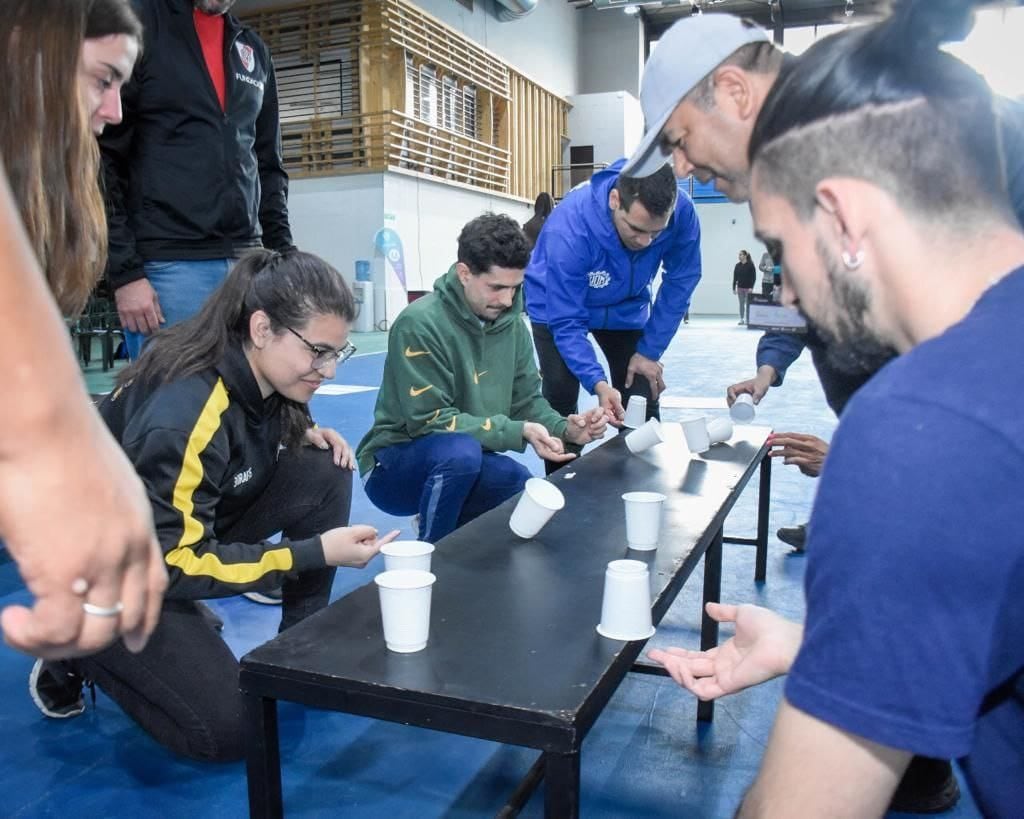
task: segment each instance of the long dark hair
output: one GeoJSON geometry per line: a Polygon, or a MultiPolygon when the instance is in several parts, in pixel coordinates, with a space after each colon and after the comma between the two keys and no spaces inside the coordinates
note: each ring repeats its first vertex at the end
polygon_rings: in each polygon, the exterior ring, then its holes
{"type": "Polygon", "coordinates": [[[986,211],[1014,220],[1007,201],[998,201],[998,192],[1005,189],[1001,145],[990,91],[981,76],[959,60],[939,49],[940,44],[962,38],[970,27],[975,0],[901,0],[888,18],[876,24],[852,28],[821,40],[783,70],[764,103],[749,143],[751,164],[758,163],[758,181],[784,194],[804,218],[814,210],[814,186],[827,174],[871,179],[919,212],[950,216],[959,203],[971,202],[978,215],[986,211]]]}
{"type": "Polygon", "coordinates": [[[78,68],[82,41],[88,36],[95,6],[114,8],[131,31],[109,31],[105,33],[130,33],[140,31],[138,20],[126,0],[7,0],[0,16],[0,127],[0,152],[18,208],[32,246],[57,303],[66,316],[78,313],[83,308],[106,262],[107,226],[98,184],[99,152],[79,91],[78,68]]]}
{"type": "Polygon", "coordinates": [[[143,37],[143,26],[128,0],[86,0],[87,11],[84,39],[92,39],[115,35],[127,35],[137,41],[141,52],[143,37]]]}
{"type": "MultiPolygon", "coordinates": [[[[138,360],[123,370],[118,377],[119,386],[133,380],[152,387],[205,371],[217,365],[231,345],[246,349],[251,345],[249,330],[250,318],[257,309],[267,313],[274,334],[284,334],[288,328],[300,328],[317,315],[335,315],[350,323],[355,320],[355,302],[351,291],[340,274],[330,265],[315,255],[292,250],[284,254],[266,250],[254,250],[240,258],[221,285],[193,318],[157,332],[148,340],[138,360]]],[[[289,446],[298,443],[310,423],[306,406],[284,399],[284,441],[289,446]]]]}

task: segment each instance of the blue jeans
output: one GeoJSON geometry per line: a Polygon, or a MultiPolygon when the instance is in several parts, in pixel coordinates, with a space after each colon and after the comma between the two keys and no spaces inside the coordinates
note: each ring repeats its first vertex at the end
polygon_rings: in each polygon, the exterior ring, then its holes
{"type": "Polygon", "coordinates": [[[476,439],[464,433],[437,433],[380,449],[375,453],[376,465],[365,484],[366,493],[373,503],[388,514],[401,516],[419,514],[419,539],[434,542],[520,492],[531,475],[527,468],[508,456],[484,451],[476,439]],[[422,487],[418,497],[411,487],[422,487]]]}
{"type": "MultiPolygon", "coordinates": [[[[144,265],[145,276],[156,291],[165,320],[161,327],[167,327],[193,317],[201,308],[211,294],[223,281],[234,263],[235,259],[213,259],[209,260],[147,261],[144,265]]],[[[125,343],[130,360],[137,359],[147,335],[125,330],[125,343]]]]}

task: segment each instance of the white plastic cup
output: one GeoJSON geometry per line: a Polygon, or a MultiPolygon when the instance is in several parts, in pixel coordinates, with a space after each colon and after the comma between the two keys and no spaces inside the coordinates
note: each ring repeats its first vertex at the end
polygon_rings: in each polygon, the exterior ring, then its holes
{"type": "Polygon", "coordinates": [[[556,486],[541,478],[529,478],[526,483],[522,494],[510,518],[509,525],[514,534],[526,540],[535,537],[556,511],[561,510],[565,504],[564,496],[556,486]]]}
{"type": "Polygon", "coordinates": [[[608,563],[605,575],[601,620],[597,627],[598,634],[611,639],[630,641],[649,638],[656,632],[652,624],[649,570],[645,563],[637,560],[616,560],[608,563]]]}
{"type": "Polygon", "coordinates": [[[704,416],[697,416],[682,421],[682,427],[687,445],[692,453],[702,453],[707,451],[710,447],[711,441],[708,433],[707,420],[704,416]]]}
{"type": "Polygon", "coordinates": [[[413,540],[392,541],[381,547],[380,552],[385,556],[385,568],[389,571],[407,569],[426,571],[430,572],[432,554],[434,550],[434,545],[423,541],[413,540]]]}
{"type": "Polygon", "coordinates": [[[755,419],[756,413],[753,397],[748,393],[743,393],[738,395],[730,409],[731,418],[737,423],[750,423],[755,419]]]}
{"type": "Polygon", "coordinates": [[[621,497],[625,503],[626,527],[628,545],[630,549],[649,551],[657,548],[663,507],[666,496],[656,492],[637,491],[624,493],[621,497]]]}
{"type": "Polygon", "coordinates": [[[664,435],[658,420],[653,418],[625,436],[625,444],[632,453],[637,454],[663,442],[664,435]]]}
{"type": "Polygon", "coordinates": [[[647,404],[647,400],[644,396],[632,395],[629,398],[627,407],[625,413],[624,425],[633,429],[643,426],[646,420],[647,404]]]}
{"type": "Polygon", "coordinates": [[[381,572],[374,579],[379,589],[385,642],[389,650],[400,653],[410,653],[419,651],[426,647],[428,641],[432,588],[436,580],[435,575],[427,571],[406,569],[381,572]]]}
{"type": "Polygon", "coordinates": [[[723,443],[729,440],[733,434],[733,425],[731,419],[724,416],[718,416],[708,420],[706,425],[709,438],[711,444],[723,443]]]}

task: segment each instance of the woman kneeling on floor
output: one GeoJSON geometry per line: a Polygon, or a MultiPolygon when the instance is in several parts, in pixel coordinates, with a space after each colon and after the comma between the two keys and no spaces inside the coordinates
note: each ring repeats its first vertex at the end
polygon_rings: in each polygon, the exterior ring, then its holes
{"type": "MultiPolygon", "coordinates": [[[[155,334],[137,362],[120,373],[117,387],[99,410],[146,485],[170,581],[158,626],[141,654],[132,654],[120,642],[94,656],[62,662],[38,661],[29,680],[33,698],[47,716],[68,717],[83,712],[82,680],[94,681],[163,746],[198,760],[227,761],[243,757],[242,699],[238,689],[238,664],[231,651],[204,616],[199,600],[283,586],[282,631],[328,604],[336,566],[364,567],[388,538],[378,540],[372,526],[349,526],[353,459],[352,450],[336,431],[313,427],[307,406],[316,389],[354,349],[346,340],[355,314],[353,296],[338,272],[310,254],[255,251],[243,257],[196,317],[155,334]],[[280,543],[264,540],[283,531],[280,543]]],[[[99,614],[117,617],[117,604],[99,614]]]]}

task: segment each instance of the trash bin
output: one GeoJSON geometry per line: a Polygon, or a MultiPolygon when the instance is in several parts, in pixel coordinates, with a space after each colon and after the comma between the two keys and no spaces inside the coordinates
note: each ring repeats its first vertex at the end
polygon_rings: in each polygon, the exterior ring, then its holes
{"type": "Polygon", "coordinates": [[[353,293],[356,305],[356,316],[354,327],[355,332],[372,332],[374,328],[374,295],[372,281],[356,280],[353,285],[353,293]]]}

